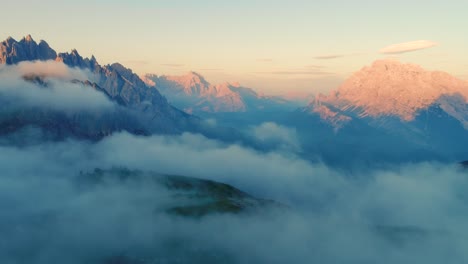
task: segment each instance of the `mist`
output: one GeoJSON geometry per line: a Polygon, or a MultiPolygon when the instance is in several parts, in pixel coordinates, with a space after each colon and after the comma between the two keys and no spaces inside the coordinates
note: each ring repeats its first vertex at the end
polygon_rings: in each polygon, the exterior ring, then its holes
{"type": "Polygon", "coordinates": [[[468,186],[467,173],[454,165],[424,163],[400,165],[387,170],[369,170],[366,174],[358,175],[337,171],[320,163],[313,164],[284,149],[264,153],[234,144],[228,144],[206,138],[200,135],[186,133],[182,135],[141,137],[119,132],[96,143],[71,140],[57,143],[46,143],[25,147],[1,146],[0,166],[2,170],[0,177],[0,256],[2,263],[104,263],[113,256],[124,256],[152,263],[205,262],[242,263],[250,262],[273,263],[440,263],[463,263],[468,260],[466,250],[468,234],[466,206],[468,198],[465,191],[468,186]],[[187,218],[169,215],[161,209],[173,200],[173,193],[163,187],[143,181],[117,181],[83,189],[76,181],[81,172],[88,172],[96,168],[107,169],[117,167],[203,178],[228,183],[256,197],[272,199],[287,207],[253,214],[214,214],[199,218],[187,218]]]}
{"type": "MultiPolygon", "coordinates": [[[[51,61],[39,62],[23,62],[16,65],[0,66],[0,92],[3,100],[11,103],[6,106],[22,109],[25,107],[39,107],[47,109],[63,111],[77,111],[81,110],[91,111],[104,110],[112,108],[114,104],[102,93],[91,88],[80,82],[94,79],[89,71],[71,68],[60,62],[51,61]],[[14,105],[10,104],[14,101],[14,105]]],[[[6,107],[4,103],[3,108],[6,107]]]]}

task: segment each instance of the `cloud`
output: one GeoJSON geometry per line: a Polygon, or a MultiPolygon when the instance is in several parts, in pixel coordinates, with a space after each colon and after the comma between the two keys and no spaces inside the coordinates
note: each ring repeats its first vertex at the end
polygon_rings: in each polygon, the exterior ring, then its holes
{"type": "Polygon", "coordinates": [[[313,69],[317,69],[316,70],[325,68],[325,66],[321,65],[306,65],[305,68],[313,69]]]}
{"type": "Polygon", "coordinates": [[[150,64],[150,61],[144,60],[128,60],[123,62],[126,64],[139,65],[146,65],[150,64]]]}
{"type": "Polygon", "coordinates": [[[346,55],[338,54],[333,54],[331,55],[325,55],[313,57],[316,59],[321,60],[327,60],[341,58],[345,56],[346,55]]]}
{"type": "Polygon", "coordinates": [[[368,171],[355,175],[335,170],[322,164],[312,164],[293,155],[285,155],[276,152],[262,153],[241,146],[226,144],[197,135],[137,137],[122,132],[109,137],[98,143],[72,141],[19,148],[12,146],[0,146],[0,216],[0,258],[7,263],[56,263],[66,259],[68,263],[102,263],[109,256],[124,256],[149,262],[187,262],[196,263],[219,262],[246,263],[412,263],[462,263],[468,258],[466,237],[468,216],[466,212],[468,180],[466,173],[453,166],[427,163],[399,166],[383,171],[368,171]],[[110,168],[115,166],[200,177],[230,183],[258,197],[270,198],[288,205],[290,209],[244,215],[214,215],[198,219],[172,217],[162,212],[164,206],[177,201],[173,192],[145,181],[110,182],[91,188],[79,184],[76,177],[80,171],[90,171],[97,167],[110,168]]]}
{"type": "Polygon", "coordinates": [[[415,51],[425,49],[427,49],[435,46],[439,44],[434,42],[426,40],[417,40],[419,41],[414,41],[396,44],[391,45],[381,49],[381,50],[378,51],[383,54],[398,54],[415,51]]]}
{"type": "Polygon", "coordinates": [[[258,74],[263,74],[282,75],[331,75],[334,73],[326,71],[322,71],[323,67],[315,66],[306,66],[305,69],[283,70],[274,71],[262,72],[255,72],[258,74]]]}
{"type": "Polygon", "coordinates": [[[68,67],[65,64],[53,61],[46,62],[23,62],[17,65],[9,66],[4,66],[0,68],[0,99],[3,101],[15,102],[15,104],[8,103],[9,106],[18,108],[33,107],[40,107],[57,110],[93,110],[113,107],[113,103],[102,93],[97,91],[93,88],[77,81],[82,81],[90,79],[91,73],[68,67]],[[36,77],[40,78],[44,85],[39,84],[34,81],[36,77]],[[33,81],[27,81],[28,78],[33,81]]]}
{"type": "Polygon", "coordinates": [[[182,64],[169,63],[167,64],[162,64],[160,65],[168,67],[177,68],[184,67],[186,65],[182,64]]]}
{"type": "Polygon", "coordinates": [[[300,151],[300,145],[298,137],[295,129],[288,128],[277,124],[273,122],[266,122],[256,126],[251,127],[251,135],[256,139],[265,144],[271,145],[275,146],[280,149],[285,149],[291,151],[300,151]]]}
{"type": "Polygon", "coordinates": [[[29,76],[31,75],[40,76],[58,79],[69,81],[74,80],[78,80],[82,81],[90,79],[90,73],[76,68],[71,68],[61,62],[49,61],[36,61],[34,62],[22,62],[16,65],[12,66],[6,66],[2,69],[2,73],[17,76],[29,76]]]}
{"type": "Polygon", "coordinates": [[[276,72],[271,72],[272,74],[281,75],[327,75],[332,74],[331,72],[317,71],[274,71],[276,72]]]}
{"type": "Polygon", "coordinates": [[[256,60],[259,62],[267,62],[265,63],[273,62],[273,59],[267,58],[261,58],[256,60]]]}
{"type": "Polygon", "coordinates": [[[222,71],[225,69],[221,68],[203,68],[198,70],[202,71],[222,71]]]}

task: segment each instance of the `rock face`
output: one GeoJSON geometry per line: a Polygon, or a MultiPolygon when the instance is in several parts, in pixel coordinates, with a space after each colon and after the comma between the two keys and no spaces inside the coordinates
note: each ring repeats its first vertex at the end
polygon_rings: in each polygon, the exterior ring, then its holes
{"type": "MultiPolygon", "coordinates": [[[[0,64],[15,64],[23,61],[48,60],[53,60],[61,62],[72,68],[77,68],[90,72],[90,78],[87,82],[97,90],[106,94],[109,98],[120,106],[119,114],[115,113],[111,114],[115,120],[122,120],[133,119],[131,123],[126,124],[121,122],[113,123],[109,121],[112,125],[106,126],[106,131],[90,131],[94,135],[105,135],[116,131],[125,130],[129,131],[129,127],[140,124],[134,128],[144,134],[159,133],[178,133],[182,131],[190,131],[195,130],[199,120],[170,105],[157,89],[147,87],[141,79],[129,69],[118,63],[103,66],[98,63],[94,56],[90,58],[83,58],[75,49],[68,53],[56,53],[44,40],[37,44],[30,35],[19,41],[9,38],[0,44],[1,53],[0,64]],[[117,118],[116,114],[125,116],[125,118],[117,118]],[[122,110],[128,114],[122,115],[122,110]],[[141,127],[144,127],[143,133],[141,127]]],[[[40,119],[41,115],[31,115],[37,117],[38,123],[44,123],[40,119]]],[[[102,113],[95,113],[96,116],[101,116],[95,120],[102,120],[102,113]]],[[[23,124],[15,120],[15,124],[23,124]]],[[[61,123],[67,124],[63,119],[61,123]]],[[[57,126],[61,126],[57,120],[57,126]]]]}
{"type": "Polygon", "coordinates": [[[6,40],[0,43],[0,64],[13,64],[18,63],[23,61],[44,60],[51,60],[55,59],[57,55],[55,51],[48,46],[47,42],[41,40],[38,44],[34,41],[30,35],[26,37],[22,38],[19,42],[10,37],[6,40]]]}
{"type": "Polygon", "coordinates": [[[282,98],[265,96],[260,95],[250,88],[243,87],[236,83],[226,83],[213,85],[206,81],[204,77],[195,72],[191,72],[186,75],[180,76],[165,76],[147,75],[143,77],[147,85],[157,89],[178,107],[183,109],[187,112],[199,114],[208,113],[223,113],[244,112],[267,111],[290,110],[294,109],[297,105],[282,98]]]}

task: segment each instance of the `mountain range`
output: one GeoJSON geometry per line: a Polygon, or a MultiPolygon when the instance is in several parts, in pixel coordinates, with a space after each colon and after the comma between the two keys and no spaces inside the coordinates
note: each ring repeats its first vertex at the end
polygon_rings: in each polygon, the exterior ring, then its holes
{"type": "MultiPolygon", "coordinates": [[[[42,40],[38,43],[29,35],[18,41],[10,37],[6,40],[0,43],[0,64],[13,65],[23,62],[42,61],[55,61],[66,65],[71,68],[76,68],[87,72],[90,77],[83,85],[88,85],[103,93],[118,106],[110,113],[106,113],[107,118],[101,119],[102,113],[90,113],[85,118],[80,118],[80,113],[70,116],[61,116],[60,120],[51,118],[47,123],[44,115],[56,116],[61,114],[48,111],[39,117],[37,111],[33,109],[27,114],[23,113],[21,116],[8,114],[9,120],[2,120],[2,128],[9,127],[8,131],[2,131],[2,133],[15,131],[31,123],[47,130],[55,130],[52,128],[66,126],[64,133],[86,138],[100,138],[115,131],[125,130],[134,133],[138,130],[140,134],[162,133],[176,133],[195,130],[199,123],[198,119],[179,110],[168,103],[165,97],[160,94],[157,89],[149,87],[131,70],[118,63],[103,66],[98,63],[94,56],[90,58],[83,58],[75,49],[68,53],[58,53],[42,40]],[[84,119],[89,123],[100,124],[88,126],[88,132],[78,128],[84,119]],[[51,124],[50,120],[58,120],[51,124]],[[112,123],[108,125],[100,125],[104,123],[112,123]]],[[[28,81],[42,79],[49,76],[25,76],[28,81]]]]}
{"type": "MultiPolygon", "coordinates": [[[[37,61],[50,61],[83,71],[88,78],[84,79],[67,81],[101,93],[114,104],[115,108],[99,111],[87,109],[72,113],[47,108],[27,107],[12,103],[11,98],[1,97],[0,134],[9,135],[30,127],[40,127],[51,139],[74,137],[97,140],[118,131],[127,131],[133,134],[175,134],[187,131],[232,142],[245,142],[256,147],[256,141],[249,138],[251,127],[266,121],[293,128],[297,131],[302,147],[303,156],[341,163],[349,163],[349,159],[371,161],[377,159],[388,161],[402,161],[428,159],[466,160],[468,145],[468,83],[443,72],[425,70],[418,65],[402,63],[394,60],[378,60],[356,72],[339,87],[327,95],[319,94],[305,107],[298,107],[298,103],[277,97],[261,95],[253,90],[235,83],[211,84],[200,74],[192,72],[182,76],[170,76],[150,74],[140,77],[131,70],[118,63],[103,65],[99,64],[95,57],[83,58],[76,49],[68,53],[57,53],[44,41],[37,42],[29,35],[18,41],[10,38],[0,43],[0,64],[11,65],[37,61]],[[234,128],[224,128],[218,125],[208,125],[203,118],[217,118],[218,124],[227,125],[234,128]]],[[[27,82],[46,89],[57,85],[50,76],[39,73],[22,77],[27,82]]]]}
{"type": "Polygon", "coordinates": [[[227,82],[220,84],[214,85],[210,83],[201,75],[195,72],[189,72],[188,74],[180,76],[158,76],[154,74],[148,74],[143,77],[147,85],[155,87],[172,103],[179,108],[184,110],[189,113],[194,113],[198,115],[203,115],[207,113],[225,113],[246,112],[250,113],[257,112],[291,111],[298,107],[298,103],[280,97],[260,95],[253,89],[241,86],[239,83],[231,83],[227,82]]]}

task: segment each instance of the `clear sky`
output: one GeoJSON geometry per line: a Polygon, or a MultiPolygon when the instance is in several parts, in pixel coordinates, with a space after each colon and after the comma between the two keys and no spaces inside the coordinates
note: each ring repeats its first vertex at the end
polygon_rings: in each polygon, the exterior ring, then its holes
{"type": "Polygon", "coordinates": [[[120,62],[138,73],[173,74],[182,74],[191,70],[201,73],[211,82],[238,81],[242,84],[272,94],[294,91],[313,92],[332,89],[353,72],[377,59],[395,57],[405,62],[417,63],[428,69],[442,70],[468,80],[468,0],[323,0],[289,0],[285,1],[267,0],[108,0],[22,0],[18,1],[6,1],[1,4],[2,22],[1,39],[11,36],[17,39],[30,33],[36,40],[44,39],[59,52],[68,51],[75,47],[84,57],[94,55],[102,64],[120,62]],[[419,40],[427,41],[411,43],[385,49],[391,45],[419,40]],[[416,51],[400,53],[412,49],[416,51]]]}

